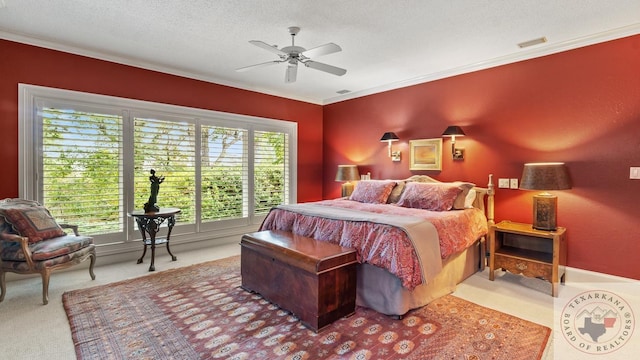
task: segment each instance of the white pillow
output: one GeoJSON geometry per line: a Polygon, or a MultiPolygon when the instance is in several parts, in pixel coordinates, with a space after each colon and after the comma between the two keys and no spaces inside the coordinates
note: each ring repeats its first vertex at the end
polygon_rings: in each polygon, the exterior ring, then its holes
{"type": "Polygon", "coordinates": [[[464,207],[467,208],[473,208],[473,204],[475,200],[476,196],[476,192],[474,189],[470,189],[468,193],[465,198],[464,207]]]}
{"type": "Polygon", "coordinates": [[[475,184],[467,182],[456,181],[456,182],[447,183],[449,184],[457,186],[461,191],[456,198],[454,202],[453,209],[466,209],[466,199],[469,192],[475,185],[475,184]]]}

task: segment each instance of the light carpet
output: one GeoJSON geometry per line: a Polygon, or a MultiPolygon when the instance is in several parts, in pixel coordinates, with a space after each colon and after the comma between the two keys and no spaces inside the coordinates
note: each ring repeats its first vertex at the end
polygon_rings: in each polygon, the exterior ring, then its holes
{"type": "Polygon", "coordinates": [[[358,306],[355,315],[338,320],[317,334],[302,326],[296,317],[254,294],[241,289],[240,256],[165,271],[134,279],[96,287],[66,292],[62,298],[69,320],[78,359],[382,359],[540,359],[552,330],[547,327],[471,303],[451,295],[441,298],[422,308],[411,311],[401,321],[358,306]]]}

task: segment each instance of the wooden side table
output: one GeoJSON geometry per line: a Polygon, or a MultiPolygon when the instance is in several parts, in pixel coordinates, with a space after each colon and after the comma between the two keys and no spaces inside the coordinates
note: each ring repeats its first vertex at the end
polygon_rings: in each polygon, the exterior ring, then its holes
{"type": "Polygon", "coordinates": [[[489,276],[490,280],[494,281],[494,270],[501,268],[515,274],[521,274],[525,276],[539,278],[551,282],[552,286],[552,296],[558,297],[558,283],[565,283],[565,270],[567,253],[566,228],[558,227],[556,231],[545,231],[533,229],[531,224],[526,224],[507,221],[503,221],[495,225],[491,226],[489,234],[490,243],[489,276]]]}
{"type": "Polygon", "coordinates": [[[143,254],[137,261],[138,264],[142,263],[147,251],[147,246],[151,245],[151,263],[148,271],[155,271],[154,263],[155,255],[155,248],[156,244],[166,243],[167,250],[173,261],[177,261],[177,257],[172,254],[169,245],[170,237],[172,229],[175,224],[175,215],[181,212],[181,210],[177,208],[161,208],[156,212],[149,212],[147,213],[142,210],[131,211],[128,215],[135,218],[137,224],[141,234],[144,246],[143,254]],[[165,220],[167,221],[168,231],[166,237],[162,238],[156,238],[156,235],[161,225],[165,220]],[[146,237],[148,233],[149,238],[146,237]]]}

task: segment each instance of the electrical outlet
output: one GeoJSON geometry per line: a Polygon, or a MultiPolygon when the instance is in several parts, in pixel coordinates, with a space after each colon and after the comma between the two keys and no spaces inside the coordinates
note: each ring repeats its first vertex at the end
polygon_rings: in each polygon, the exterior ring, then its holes
{"type": "Polygon", "coordinates": [[[518,180],[517,178],[514,178],[510,179],[510,189],[518,189],[518,180]]]}
{"type": "Polygon", "coordinates": [[[510,180],[507,178],[499,178],[498,183],[498,188],[509,188],[510,184],[510,180]]]}
{"type": "Polygon", "coordinates": [[[630,179],[640,179],[640,167],[630,167],[630,179]]]}

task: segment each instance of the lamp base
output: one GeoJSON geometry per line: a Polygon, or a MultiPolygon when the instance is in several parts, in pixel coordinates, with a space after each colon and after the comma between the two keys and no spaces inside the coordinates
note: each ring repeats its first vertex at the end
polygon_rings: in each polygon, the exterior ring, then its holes
{"type": "Polygon", "coordinates": [[[350,182],[346,182],[342,184],[342,197],[347,197],[351,195],[354,189],[354,184],[350,182]]]}
{"type": "Polygon", "coordinates": [[[557,230],[557,220],[556,216],[557,212],[557,196],[547,193],[541,193],[533,196],[533,228],[538,230],[553,231],[557,230]]]}

